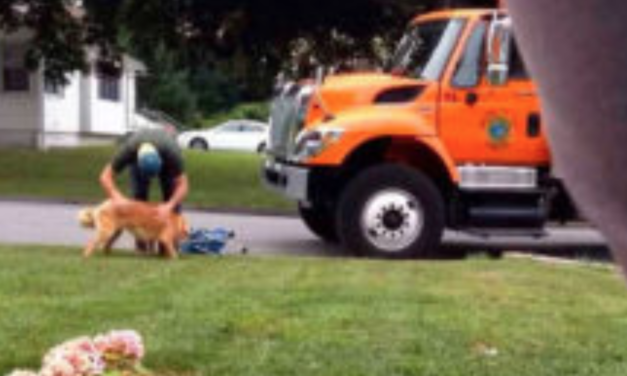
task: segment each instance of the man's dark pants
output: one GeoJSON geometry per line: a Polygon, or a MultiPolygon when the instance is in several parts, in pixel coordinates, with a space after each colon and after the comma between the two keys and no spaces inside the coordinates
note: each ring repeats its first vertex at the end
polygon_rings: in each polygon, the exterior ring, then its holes
{"type": "MultiPolygon", "coordinates": [[[[142,174],[135,164],[130,167],[130,173],[131,193],[134,199],[145,202],[149,201],[149,195],[151,182],[150,178],[142,174]]],[[[159,180],[163,201],[166,202],[171,198],[175,188],[175,179],[163,173],[159,175],[159,180]]],[[[178,214],[181,210],[180,204],[175,209],[178,214]]]]}

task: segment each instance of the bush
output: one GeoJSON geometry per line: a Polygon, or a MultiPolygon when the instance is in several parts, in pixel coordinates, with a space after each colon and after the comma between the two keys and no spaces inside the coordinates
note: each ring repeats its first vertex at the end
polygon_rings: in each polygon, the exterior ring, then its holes
{"type": "Polygon", "coordinates": [[[189,64],[179,60],[179,56],[162,45],[156,48],[151,52],[152,56],[145,57],[149,72],[149,76],[138,81],[139,107],[144,107],[161,111],[193,127],[211,126],[228,119],[237,118],[242,118],[266,121],[269,113],[267,102],[256,102],[239,104],[243,98],[260,98],[242,89],[229,66],[211,65],[190,68],[189,64]]]}
{"type": "Polygon", "coordinates": [[[270,109],[269,102],[254,102],[250,103],[246,103],[240,104],[225,111],[217,112],[205,118],[202,122],[202,127],[207,128],[220,124],[228,120],[235,119],[247,119],[256,120],[264,122],[268,121],[270,109]]]}
{"type": "Polygon", "coordinates": [[[223,111],[234,106],[239,101],[239,94],[235,85],[229,77],[214,69],[202,69],[194,71],[190,76],[190,86],[197,98],[198,111],[205,115],[223,111]]]}

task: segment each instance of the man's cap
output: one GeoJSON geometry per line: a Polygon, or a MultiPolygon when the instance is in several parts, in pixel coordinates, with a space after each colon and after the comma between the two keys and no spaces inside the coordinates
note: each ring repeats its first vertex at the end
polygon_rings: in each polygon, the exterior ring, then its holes
{"type": "Polygon", "coordinates": [[[160,156],[157,150],[153,144],[149,143],[142,143],[138,149],[137,156],[137,165],[141,173],[146,176],[151,177],[158,175],[160,173],[162,165],[162,161],[160,156]]]}

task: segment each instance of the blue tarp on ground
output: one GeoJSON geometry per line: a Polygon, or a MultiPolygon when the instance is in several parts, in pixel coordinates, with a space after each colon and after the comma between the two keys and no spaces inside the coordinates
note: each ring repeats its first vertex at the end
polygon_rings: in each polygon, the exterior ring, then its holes
{"type": "Polygon", "coordinates": [[[181,244],[180,248],[182,253],[193,254],[221,254],[230,240],[234,237],[234,232],[223,228],[217,228],[213,229],[192,229],[188,238],[181,244]]]}

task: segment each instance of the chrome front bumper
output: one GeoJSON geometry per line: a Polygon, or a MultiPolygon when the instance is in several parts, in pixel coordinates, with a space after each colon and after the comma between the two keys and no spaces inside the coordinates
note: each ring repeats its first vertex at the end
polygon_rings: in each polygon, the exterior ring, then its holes
{"type": "Polygon", "coordinates": [[[307,168],[266,160],[262,172],[263,180],[267,187],[276,192],[291,199],[304,202],[308,202],[308,188],[310,176],[310,170],[307,168]]]}

